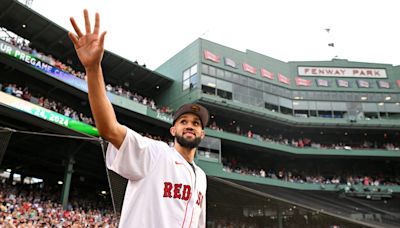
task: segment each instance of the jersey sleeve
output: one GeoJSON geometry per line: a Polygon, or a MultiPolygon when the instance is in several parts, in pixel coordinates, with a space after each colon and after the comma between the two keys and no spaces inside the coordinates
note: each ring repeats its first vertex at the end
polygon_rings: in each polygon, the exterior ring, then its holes
{"type": "Polygon", "coordinates": [[[123,142],[118,150],[116,147],[114,147],[110,142],[107,149],[106,158],[106,163],[107,167],[125,178],[132,180],[139,180],[143,178],[154,168],[157,161],[163,148],[160,142],[142,136],[136,132],[128,128],[127,127],[127,132],[123,142]]]}

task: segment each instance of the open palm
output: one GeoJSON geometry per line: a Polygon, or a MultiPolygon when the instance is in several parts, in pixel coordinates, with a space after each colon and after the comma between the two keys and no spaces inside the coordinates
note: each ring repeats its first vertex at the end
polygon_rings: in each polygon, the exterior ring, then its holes
{"type": "Polygon", "coordinates": [[[95,20],[95,24],[93,32],[91,30],[90,20],[89,19],[88,12],[85,8],[84,13],[86,34],[84,35],[81,31],[72,17],[70,19],[72,25],[76,33],[76,34],[69,32],[69,36],[74,45],[75,49],[80,60],[83,65],[86,69],[93,67],[95,67],[99,65],[102,59],[104,51],[104,39],[106,32],[103,32],[99,37],[100,23],[100,17],[98,13],[96,13],[95,20]]]}

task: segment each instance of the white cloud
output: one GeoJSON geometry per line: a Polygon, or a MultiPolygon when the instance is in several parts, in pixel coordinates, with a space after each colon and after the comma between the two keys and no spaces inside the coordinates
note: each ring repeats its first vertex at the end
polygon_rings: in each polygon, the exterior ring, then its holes
{"type": "Polygon", "coordinates": [[[374,1],[370,0],[361,1],[357,0],[317,1],[313,0],[299,1],[294,0],[266,1],[249,0],[245,1],[225,0],[214,1],[210,0],[197,1],[191,0],[182,1],[176,0],[165,1],[159,0],[133,1],[79,0],[64,1],[34,0],[32,8],[67,29],[71,29],[68,18],[73,15],[82,23],[82,9],[88,8],[93,15],[95,11],[100,12],[102,19],[102,28],[108,31],[106,39],[106,49],[133,61],[137,59],[141,63],[145,63],[150,69],[154,69],[199,37],[242,51],[249,49],[268,56],[285,61],[306,61],[329,60],[335,56],[353,61],[384,63],[400,65],[400,32],[397,23],[400,19],[400,15],[397,11],[397,1],[393,0],[374,1]],[[330,42],[335,43],[335,48],[327,47],[330,42]],[[330,33],[325,32],[325,28],[331,28],[330,33]]]}

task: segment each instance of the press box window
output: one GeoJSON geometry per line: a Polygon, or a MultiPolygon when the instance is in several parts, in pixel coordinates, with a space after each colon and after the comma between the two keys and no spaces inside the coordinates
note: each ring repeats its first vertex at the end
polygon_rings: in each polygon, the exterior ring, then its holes
{"type": "Polygon", "coordinates": [[[183,90],[192,89],[197,88],[198,84],[198,79],[197,68],[197,64],[196,64],[191,67],[187,69],[183,72],[183,90]]]}

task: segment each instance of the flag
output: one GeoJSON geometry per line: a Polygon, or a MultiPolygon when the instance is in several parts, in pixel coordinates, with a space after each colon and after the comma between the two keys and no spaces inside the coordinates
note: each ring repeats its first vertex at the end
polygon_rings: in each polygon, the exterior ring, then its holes
{"type": "Polygon", "coordinates": [[[225,65],[235,68],[236,68],[236,64],[235,61],[229,58],[225,57],[224,60],[225,65]]]}
{"type": "Polygon", "coordinates": [[[386,81],[380,81],[382,80],[378,81],[378,86],[381,88],[390,88],[390,83],[386,81]]]}
{"type": "Polygon", "coordinates": [[[321,87],[329,87],[329,81],[324,79],[317,79],[317,85],[321,87]]]}
{"type": "Polygon", "coordinates": [[[349,82],[345,80],[339,79],[337,81],[337,85],[340,87],[349,87],[349,82]]]}
{"type": "Polygon", "coordinates": [[[220,57],[207,50],[204,50],[204,58],[208,60],[212,60],[211,61],[219,63],[220,61],[220,57]]]}
{"type": "Polygon", "coordinates": [[[305,79],[298,77],[296,77],[295,80],[297,86],[304,86],[308,87],[311,86],[312,82],[313,81],[305,79]]]}
{"type": "Polygon", "coordinates": [[[249,72],[253,74],[256,74],[257,70],[256,68],[246,63],[243,63],[243,70],[249,72]]]}
{"type": "Polygon", "coordinates": [[[368,81],[362,80],[357,80],[358,87],[361,88],[369,88],[370,86],[368,81]]]}
{"type": "Polygon", "coordinates": [[[278,74],[278,81],[279,81],[286,84],[290,85],[290,79],[287,77],[279,73],[278,74]]]}
{"type": "Polygon", "coordinates": [[[261,76],[264,77],[265,77],[272,80],[274,79],[274,73],[271,72],[263,68],[261,68],[261,76]]]}

